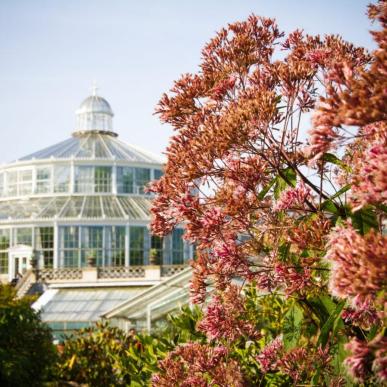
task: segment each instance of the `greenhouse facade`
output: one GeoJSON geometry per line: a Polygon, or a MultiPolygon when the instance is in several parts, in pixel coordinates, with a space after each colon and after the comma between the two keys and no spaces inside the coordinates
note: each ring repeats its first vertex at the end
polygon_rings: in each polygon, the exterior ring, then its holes
{"type": "Polygon", "coordinates": [[[192,257],[193,248],[182,240],[183,229],[178,228],[170,235],[164,238],[151,236],[148,228],[150,220],[151,196],[144,188],[150,181],[160,178],[162,174],[162,160],[146,151],[122,142],[112,128],[113,113],[108,101],[94,93],[83,101],[76,113],[76,128],[71,138],[0,167],[0,278],[1,282],[16,281],[24,283],[24,292],[28,291],[34,282],[39,281],[51,286],[73,287],[80,286],[84,283],[95,286],[119,286],[131,285],[136,286],[151,285],[183,269],[186,261],[192,257]],[[159,267],[159,273],[148,271],[155,267],[159,267]],[[91,267],[94,274],[87,274],[91,267]]]}

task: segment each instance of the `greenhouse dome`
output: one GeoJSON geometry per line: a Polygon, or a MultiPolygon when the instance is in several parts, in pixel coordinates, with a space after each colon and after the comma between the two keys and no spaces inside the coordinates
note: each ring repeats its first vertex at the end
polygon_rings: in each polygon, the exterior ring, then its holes
{"type": "MultiPolygon", "coordinates": [[[[11,281],[19,277],[26,283],[26,273],[31,271],[47,282],[59,281],[63,286],[74,280],[82,284],[85,268],[96,267],[95,283],[101,284],[103,280],[122,281],[135,278],[139,281],[147,278],[146,269],[150,264],[161,266],[159,278],[172,274],[192,256],[193,248],[182,240],[182,229],[177,229],[170,235],[164,238],[151,236],[148,229],[152,196],[143,189],[151,181],[161,177],[163,165],[161,159],[144,150],[121,141],[113,128],[113,111],[108,102],[95,92],[82,102],[76,113],[76,127],[70,138],[0,167],[0,281],[11,281]]],[[[25,285],[26,292],[31,285],[25,285]]]]}

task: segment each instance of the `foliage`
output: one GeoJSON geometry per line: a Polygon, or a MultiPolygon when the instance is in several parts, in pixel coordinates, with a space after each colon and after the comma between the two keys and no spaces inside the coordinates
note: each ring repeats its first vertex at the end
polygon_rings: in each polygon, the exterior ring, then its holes
{"type": "Polygon", "coordinates": [[[176,345],[191,341],[205,341],[205,336],[194,329],[201,315],[200,308],[183,307],[178,313],[168,317],[168,324],[158,331],[151,335],[143,334],[136,334],[133,330],[127,333],[117,327],[113,327],[106,323],[98,323],[92,327],[83,329],[66,339],[63,345],[59,347],[59,358],[57,363],[59,380],[95,386],[144,386],[149,384],[152,373],[159,371],[158,362],[164,358],[176,345]]]}
{"type": "Polygon", "coordinates": [[[185,238],[197,246],[197,258],[193,263],[192,300],[204,306],[205,313],[195,327],[206,336],[206,342],[191,342],[175,347],[160,364],[161,371],[153,377],[153,385],[273,385],[291,384],[340,385],[359,383],[382,383],[386,381],[385,294],[387,275],[386,236],[382,232],[387,205],[387,160],[386,87],[387,3],[382,0],[369,7],[369,17],[382,26],[372,33],[378,48],[372,53],[344,41],[339,36],[311,36],[297,30],[285,36],[273,20],[252,15],[246,21],[230,24],[219,32],[203,49],[200,70],[197,74],[184,74],[161,99],[157,111],[162,121],[173,126],[176,132],[167,150],[168,160],[163,177],[149,188],[155,195],[152,228],[157,235],[166,235],[179,223],[185,224],[185,238]],[[227,365],[234,375],[233,384],[228,378],[227,365]],[[310,117],[311,129],[306,133],[305,128],[310,117]],[[270,316],[271,308],[277,319],[270,316]]]}
{"type": "Polygon", "coordinates": [[[30,307],[31,299],[26,297],[22,299],[17,299],[15,290],[10,285],[0,285],[0,386],[40,386],[46,381],[52,379],[51,368],[55,361],[55,350],[52,343],[52,337],[49,328],[42,323],[38,314],[30,307]]]}

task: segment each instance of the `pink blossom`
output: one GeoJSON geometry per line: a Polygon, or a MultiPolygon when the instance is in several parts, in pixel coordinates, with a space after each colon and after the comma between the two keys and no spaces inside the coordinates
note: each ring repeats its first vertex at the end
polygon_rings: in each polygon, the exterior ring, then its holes
{"type": "Polygon", "coordinates": [[[275,370],[277,366],[277,362],[280,356],[280,353],[284,350],[282,339],[281,337],[277,337],[271,342],[267,345],[264,348],[256,358],[256,359],[260,365],[263,372],[266,373],[271,370],[275,370]]]}
{"type": "Polygon", "coordinates": [[[370,342],[362,341],[356,338],[352,339],[344,348],[350,352],[350,356],[345,359],[344,363],[347,367],[349,373],[356,381],[364,382],[371,373],[374,372],[379,380],[383,382],[387,381],[387,338],[381,333],[370,342]]]}
{"type": "Polygon", "coordinates": [[[341,316],[346,322],[351,323],[360,327],[364,329],[369,329],[372,325],[380,323],[376,310],[373,306],[369,298],[364,299],[360,296],[356,296],[352,302],[352,306],[347,308],[343,311],[341,316]]]}
{"type": "Polygon", "coordinates": [[[239,387],[243,387],[243,378],[239,367],[235,360],[228,359],[228,351],[225,347],[221,346],[212,347],[204,344],[190,342],[179,346],[173,351],[168,354],[166,358],[159,363],[160,373],[153,375],[152,380],[152,386],[157,387],[181,386],[186,387],[196,386],[205,387],[217,385],[222,386],[239,387]]]}
{"type": "Polygon", "coordinates": [[[299,380],[303,372],[309,370],[307,369],[311,367],[308,361],[309,354],[305,348],[294,348],[285,354],[278,362],[278,368],[284,373],[288,375],[296,382],[299,380]]]}
{"type": "Polygon", "coordinates": [[[309,132],[309,146],[304,149],[304,152],[307,157],[311,159],[311,163],[320,158],[331,149],[336,146],[336,142],[340,137],[337,131],[333,130],[334,114],[330,112],[330,105],[322,102],[320,104],[313,116],[313,128],[309,132]]]}
{"type": "Polygon", "coordinates": [[[254,322],[247,319],[244,301],[243,297],[240,294],[240,289],[232,284],[220,295],[215,295],[208,306],[205,315],[198,325],[198,329],[206,334],[209,340],[225,339],[229,341],[233,341],[242,336],[246,336],[254,338],[260,337],[260,333],[256,331],[254,322]]]}
{"type": "Polygon", "coordinates": [[[301,270],[297,270],[296,268],[288,266],[282,263],[276,263],[274,270],[274,277],[278,284],[284,285],[286,294],[289,295],[297,291],[299,291],[312,284],[311,279],[311,272],[310,268],[306,267],[302,268],[301,270]]]}
{"type": "Polygon", "coordinates": [[[371,353],[370,349],[367,344],[367,342],[355,338],[351,341],[345,345],[345,349],[351,352],[351,356],[347,357],[344,362],[347,368],[350,375],[355,379],[359,381],[364,381],[368,374],[370,370],[371,362],[371,353]]]}
{"type": "Polygon", "coordinates": [[[295,207],[303,208],[306,199],[310,198],[310,188],[305,186],[302,182],[294,188],[289,188],[282,192],[279,198],[273,207],[273,211],[280,211],[288,209],[295,207]]]}
{"type": "Polygon", "coordinates": [[[353,176],[350,200],[355,210],[357,210],[367,204],[387,204],[387,146],[379,144],[370,148],[359,161],[360,165],[359,171],[353,176]]]}
{"type": "Polygon", "coordinates": [[[332,263],[332,270],[329,287],[333,295],[343,298],[352,298],[357,296],[364,299],[375,294],[380,290],[385,288],[387,277],[387,236],[382,235],[372,230],[363,237],[349,223],[344,226],[337,227],[330,233],[327,246],[329,246],[325,257],[332,263]]]}

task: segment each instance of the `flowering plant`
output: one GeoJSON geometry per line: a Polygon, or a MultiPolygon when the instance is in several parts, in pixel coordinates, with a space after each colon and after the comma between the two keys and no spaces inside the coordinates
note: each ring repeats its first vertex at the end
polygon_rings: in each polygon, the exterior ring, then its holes
{"type": "MultiPolygon", "coordinates": [[[[168,159],[164,176],[149,188],[155,195],[152,226],[154,234],[166,235],[179,223],[185,224],[185,239],[196,244],[197,257],[192,263],[194,272],[191,284],[192,300],[200,304],[207,300],[204,317],[196,327],[207,335],[207,344],[196,347],[199,355],[210,362],[218,348],[223,348],[214,373],[231,363],[237,375],[234,385],[243,385],[243,364],[231,356],[229,348],[242,341],[261,345],[262,352],[257,355],[247,354],[250,362],[259,365],[259,380],[269,382],[271,373],[280,373],[295,383],[306,382],[321,385],[341,385],[349,375],[358,381],[386,381],[386,354],[383,337],[386,305],[385,294],[387,271],[386,236],[382,234],[383,222],[387,208],[387,148],[386,99],[387,81],[386,35],[387,4],[382,0],[369,7],[369,17],[381,24],[381,29],[372,33],[378,48],[371,54],[335,36],[309,36],[298,29],[286,36],[273,20],[252,15],[244,22],[236,22],[221,30],[204,48],[199,74],[184,74],[160,101],[157,111],[162,121],[173,126],[176,132],[167,150],[168,159]],[[249,311],[246,284],[254,287],[263,298],[274,293],[286,300],[292,299],[288,320],[294,325],[294,335],[290,339],[284,323],[274,337],[249,311]]],[[[198,378],[200,385],[217,385],[216,377],[188,360],[196,346],[175,349],[166,361],[184,372],[185,378],[198,378]]],[[[153,379],[174,386],[173,373],[166,371],[153,379]]]]}

